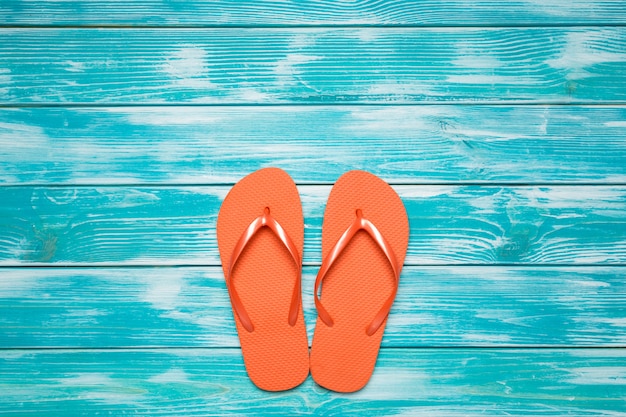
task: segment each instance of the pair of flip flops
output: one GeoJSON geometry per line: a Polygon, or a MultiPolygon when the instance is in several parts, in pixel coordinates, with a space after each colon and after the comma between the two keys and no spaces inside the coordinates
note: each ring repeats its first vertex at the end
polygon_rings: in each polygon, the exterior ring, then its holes
{"type": "Polygon", "coordinates": [[[329,196],[324,216],[322,235],[322,263],[316,279],[314,296],[318,315],[310,355],[302,308],[301,289],[301,272],[304,237],[304,224],[301,201],[295,184],[287,173],[277,168],[265,168],[250,174],[237,183],[227,195],[220,210],[217,223],[218,245],[246,369],[251,380],[259,388],[270,391],[281,391],[295,387],[306,379],[310,371],[313,378],[319,385],[336,392],[354,392],[365,386],[373,373],[388,314],[395,297],[408,244],[409,226],[405,208],[400,198],[388,184],[372,174],[362,171],[349,171],[335,183],[329,196]]]}

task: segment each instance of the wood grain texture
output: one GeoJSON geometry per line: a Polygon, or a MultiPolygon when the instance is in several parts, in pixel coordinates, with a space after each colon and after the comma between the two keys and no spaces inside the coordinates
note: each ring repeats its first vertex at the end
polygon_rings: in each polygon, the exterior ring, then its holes
{"type": "Polygon", "coordinates": [[[562,103],[623,102],[626,98],[626,27],[573,27],[569,28],[444,28],[430,29],[368,28],[230,29],[0,29],[0,54],[3,58],[1,73],[0,104],[100,103],[104,104],[149,103],[235,103],[258,104],[287,103],[357,103],[492,102],[562,103]]]}
{"type": "Polygon", "coordinates": [[[626,3],[622,0],[453,0],[449,1],[353,0],[140,0],[0,0],[0,416],[167,415],[464,416],[517,415],[626,417],[626,42],[626,3]],[[366,169],[393,183],[405,202],[411,221],[410,250],[374,377],[364,390],[352,395],[332,394],[309,380],[295,390],[276,394],[258,391],[246,377],[217,253],[214,227],[219,206],[231,185],[248,173],[266,165],[284,167],[298,181],[307,220],[303,296],[309,339],[313,330],[312,286],[319,263],[320,229],[329,186],[347,169],[366,169]]]}
{"type": "Polygon", "coordinates": [[[0,24],[27,25],[37,26],[44,25],[100,26],[107,25],[155,25],[163,27],[184,25],[201,26],[225,26],[252,25],[256,26],[325,25],[390,25],[451,26],[521,24],[550,25],[561,24],[626,24],[625,5],[619,0],[597,0],[575,1],[558,0],[534,1],[455,0],[443,2],[431,0],[416,2],[409,2],[398,0],[365,0],[340,2],[328,0],[285,1],[265,0],[192,0],[176,2],[160,0],[123,1],[87,0],[61,1],[4,0],[0,5],[0,24]]]}
{"type": "Polygon", "coordinates": [[[301,386],[283,393],[268,393],[256,389],[246,376],[239,349],[185,349],[181,350],[49,351],[0,351],[0,386],[3,392],[0,402],[0,412],[24,416],[75,416],[100,414],[121,415],[130,410],[137,415],[152,416],[259,415],[372,416],[376,415],[415,416],[444,415],[448,416],[531,415],[554,416],[623,416],[626,394],[626,349],[513,350],[401,349],[382,349],[372,381],[362,391],[349,395],[332,393],[315,385],[310,378],[301,386]]]}
{"type": "Polygon", "coordinates": [[[288,171],[299,184],[314,183],[332,184],[341,174],[351,169],[366,169],[395,184],[438,183],[599,183],[626,183],[626,106],[496,106],[447,105],[443,106],[288,106],[56,108],[0,108],[0,162],[0,185],[44,184],[65,185],[88,184],[233,184],[247,174],[265,166],[279,166],[288,171]]]}
{"type": "MultiPolygon", "coordinates": [[[[485,267],[407,267],[402,274],[399,292],[387,325],[383,342],[384,347],[511,347],[515,346],[568,347],[626,347],[626,286],[623,267],[485,267]]],[[[33,268],[10,268],[0,270],[0,348],[56,348],[192,347],[235,347],[239,345],[223,275],[220,267],[200,268],[100,268],[93,269],[33,268]]],[[[313,286],[317,267],[305,267],[303,273],[303,300],[309,340],[312,340],[316,316],[313,300],[313,286]]]]}
{"type": "MultiPolygon", "coordinates": [[[[404,201],[410,219],[411,231],[406,264],[590,264],[623,265],[626,261],[626,189],[622,186],[553,186],[531,187],[443,186],[399,186],[395,187],[404,201]]],[[[225,186],[194,187],[0,187],[0,264],[8,266],[34,264],[119,265],[220,265],[215,234],[215,221],[222,200],[231,187],[225,186]]],[[[319,263],[320,236],[324,208],[330,186],[300,186],[305,222],[304,263],[319,263]]]]}

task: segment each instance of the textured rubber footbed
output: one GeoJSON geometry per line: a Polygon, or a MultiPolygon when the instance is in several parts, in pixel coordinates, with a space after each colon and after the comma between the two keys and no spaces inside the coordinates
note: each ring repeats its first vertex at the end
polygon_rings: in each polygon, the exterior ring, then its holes
{"type": "MultiPolygon", "coordinates": [[[[305,380],[309,371],[309,359],[308,344],[301,304],[296,324],[292,327],[287,323],[295,279],[301,280],[301,271],[281,241],[268,228],[263,227],[250,241],[238,260],[233,272],[230,285],[234,285],[254,326],[254,332],[248,332],[234,314],[246,369],[251,380],[259,388],[270,391],[279,391],[293,388],[305,380]]],[[[267,206],[271,214],[285,230],[302,256],[304,228],[301,201],[295,184],[286,172],[276,168],[266,168],[248,175],[235,185],[225,198],[218,215],[217,234],[221,260],[225,276],[235,244],[252,221],[263,214],[267,206]]]]}
{"type": "MultiPolygon", "coordinates": [[[[393,271],[385,255],[372,238],[364,231],[358,231],[328,272],[322,284],[321,301],[335,323],[330,328],[318,317],[311,348],[310,367],[313,379],[321,386],[339,392],[353,392],[365,387],[373,372],[386,322],[371,336],[367,336],[366,329],[392,292],[394,285],[393,271]]],[[[361,209],[364,217],[372,222],[384,236],[392,248],[400,265],[404,262],[408,243],[409,231],[408,217],[401,199],[389,185],[374,175],[361,171],[350,171],[342,176],[331,190],[324,216],[322,236],[322,257],[325,257],[348,227],[355,221],[357,209],[361,209]]]]}

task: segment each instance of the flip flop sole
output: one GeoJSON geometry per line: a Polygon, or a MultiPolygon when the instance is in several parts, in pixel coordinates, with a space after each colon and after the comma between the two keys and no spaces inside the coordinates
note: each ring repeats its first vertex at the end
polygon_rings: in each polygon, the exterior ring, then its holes
{"type": "MultiPolygon", "coordinates": [[[[312,376],[316,383],[331,390],[341,392],[354,392],[365,386],[373,373],[386,323],[386,319],[374,334],[368,336],[366,330],[392,293],[396,284],[392,267],[382,250],[367,232],[362,230],[356,233],[328,271],[323,281],[320,301],[334,321],[330,327],[318,316],[311,349],[310,366],[312,376]]],[[[331,191],[325,211],[322,235],[322,259],[326,258],[344,232],[355,220],[357,210],[361,210],[363,217],[372,222],[385,238],[395,254],[400,269],[404,259],[408,244],[409,230],[408,217],[401,199],[387,183],[372,174],[362,171],[349,171],[338,180],[331,191]]]]}
{"type": "MultiPolygon", "coordinates": [[[[245,367],[250,378],[257,387],[269,391],[280,391],[292,388],[303,382],[308,375],[309,367],[308,344],[301,303],[295,324],[291,326],[288,321],[294,286],[301,277],[301,266],[297,265],[282,241],[267,227],[263,227],[252,237],[239,257],[227,285],[234,286],[254,327],[254,331],[249,331],[243,326],[239,316],[234,311],[234,317],[240,341],[245,367]]],[[[265,168],[246,176],[231,189],[221,206],[217,222],[217,237],[222,265],[226,277],[236,244],[250,224],[268,209],[275,220],[281,225],[296,247],[301,258],[303,248],[304,226],[301,202],[296,186],[287,173],[277,168],[265,168]]]]}

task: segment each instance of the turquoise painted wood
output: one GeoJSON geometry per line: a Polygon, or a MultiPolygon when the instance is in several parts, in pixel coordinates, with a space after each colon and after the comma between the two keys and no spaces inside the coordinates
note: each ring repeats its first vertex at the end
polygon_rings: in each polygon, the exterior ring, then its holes
{"type": "Polygon", "coordinates": [[[73,0],[38,2],[27,0],[4,0],[0,5],[0,24],[37,26],[46,25],[98,26],[117,25],[141,26],[145,25],[165,27],[174,26],[215,26],[219,27],[242,26],[262,27],[266,26],[373,25],[459,26],[482,25],[513,25],[604,24],[626,24],[626,8],[621,0],[602,0],[574,1],[563,0],[535,1],[454,0],[445,2],[434,0],[411,2],[399,0],[361,0],[357,1],[303,0],[191,0],[178,2],[161,0],[124,1],[118,0],[73,0]]]}
{"type": "Polygon", "coordinates": [[[57,104],[70,103],[129,104],[186,103],[190,104],[385,103],[469,102],[496,103],[571,103],[624,102],[626,95],[626,26],[609,27],[501,28],[289,28],[246,29],[73,29],[62,28],[0,29],[0,55],[3,59],[0,104],[57,104]]]}
{"type": "Polygon", "coordinates": [[[441,106],[356,106],[114,107],[8,108],[0,109],[0,158],[9,162],[0,166],[0,183],[5,185],[150,184],[233,184],[248,173],[265,166],[278,165],[289,172],[297,183],[331,184],[344,172],[351,169],[366,169],[395,184],[453,183],[515,183],[626,184],[626,106],[500,106],[446,105],[441,106]]]}
{"type": "MultiPolygon", "coordinates": [[[[510,264],[587,265],[591,264],[626,265],[626,188],[622,186],[549,186],[533,187],[400,185],[395,187],[405,203],[411,228],[406,263],[414,265],[437,264],[510,264]]],[[[0,187],[0,264],[6,266],[29,265],[220,265],[215,230],[215,223],[221,202],[230,186],[181,187],[149,187],[104,186],[96,187],[0,187]]],[[[331,186],[299,186],[305,218],[305,241],[303,261],[307,264],[320,264],[321,227],[325,205],[331,186]]]]}
{"type": "Polygon", "coordinates": [[[620,0],[450,0],[401,1],[147,0],[3,0],[0,7],[0,416],[174,415],[465,416],[491,415],[626,416],[626,4],[620,0]],[[306,217],[303,292],[309,341],[315,320],[311,289],[319,262],[320,231],[326,198],[335,179],[348,169],[366,169],[391,182],[405,201],[411,224],[409,252],[373,379],[365,389],[353,395],[334,394],[309,381],[286,393],[259,392],[246,377],[217,253],[214,223],[224,194],[243,176],[265,165],[287,168],[298,184],[306,217]]]}
{"type": "Polygon", "coordinates": [[[369,385],[355,395],[334,394],[315,386],[310,377],[300,389],[271,395],[256,389],[247,378],[239,351],[234,349],[151,350],[0,351],[0,386],[5,394],[0,402],[0,413],[30,416],[82,416],[87,409],[101,414],[120,415],[130,410],[140,415],[151,416],[260,415],[312,415],[316,416],[383,415],[405,416],[462,415],[623,416],[626,393],[626,351],[622,349],[452,349],[386,349],[380,355],[379,364],[369,385]]]}
{"type": "MultiPolygon", "coordinates": [[[[563,347],[620,347],[626,345],[626,287],[623,267],[499,267],[491,266],[459,267],[407,266],[402,274],[399,293],[387,325],[383,341],[384,347],[563,347]]],[[[3,348],[48,348],[201,347],[233,347],[239,345],[221,267],[161,268],[119,268],[7,268],[0,271],[0,313],[3,329],[3,348]]],[[[302,281],[304,310],[310,341],[312,339],[316,316],[313,303],[313,288],[317,267],[305,267],[302,281]]]]}

